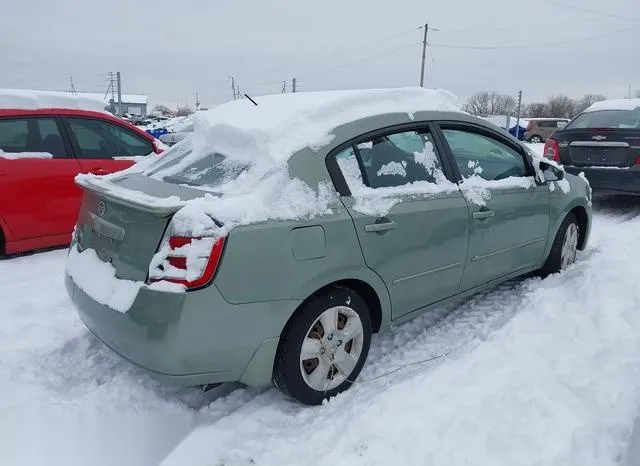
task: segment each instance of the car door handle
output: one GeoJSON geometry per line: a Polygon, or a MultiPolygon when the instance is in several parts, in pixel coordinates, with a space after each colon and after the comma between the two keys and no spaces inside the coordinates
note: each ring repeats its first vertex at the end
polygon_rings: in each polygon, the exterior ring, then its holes
{"type": "Polygon", "coordinates": [[[494,216],[495,212],[493,211],[488,210],[485,210],[481,211],[472,213],[473,219],[484,219],[489,218],[494,216]]]}
{"type": "Polygon", "coordinates": [[[379,223],[369,224],[365,225],[365,232],[379,232],[391,230],[396,228],[397,226],[396,222],[392,221],[387,221],[389,222],[379,223]]]}

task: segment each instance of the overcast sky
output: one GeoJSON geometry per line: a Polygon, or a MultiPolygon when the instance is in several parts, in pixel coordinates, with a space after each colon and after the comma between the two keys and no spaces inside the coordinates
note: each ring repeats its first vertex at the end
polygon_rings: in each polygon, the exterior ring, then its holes
{"type": "Polygon", "coordinates": [[[618,18],[579,11],[540,0],[326,0],[322,1],[286,0],[1,0],[0,87],[65,90],[72,75],[77,90],[104,92],[108,85],[106,74],[110,71],[122,71],[123,92],[147,94],[152,104],[193,105],[197,91],[203,107],[231,99],[230,76],[234,75],[243,92],[255,95],[282,91],[282,81],[297,78],[300,90],[419,85],[422,30],[416,29],[426,22],[440,31],[430,31],[426,86],[447,88],[463,99],[477,90],[491,90],[514,95],[522,88],[525,102],[543,99],[552,94],[602,93],[610,97],[626,97],[629,85],[640,91],[640,15],[636,0],[557,0],[623,18],[618,18]],[[481,48],[523,46],[519,48],[481,48]]]}

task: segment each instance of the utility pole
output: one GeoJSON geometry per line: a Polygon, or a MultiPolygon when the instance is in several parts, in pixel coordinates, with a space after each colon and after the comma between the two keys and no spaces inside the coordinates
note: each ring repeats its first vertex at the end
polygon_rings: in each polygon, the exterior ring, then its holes
{"type": "Polygon", "coordinates": [[[122,98],[121,79],[121,75],[119,71],[116,73],[117,81],[117,91],[118,99],[117,114],[118,116],[122,116],[122,98]]]}
{"type": "Polygon", "coordinates": [[[75,94],[77,94],[73,81],[73,77],[71,75],[70,78],[70,93],[75,94]]]}
{"type": "Polygon", "coordinates": [[[518,93],[518,102],[516,116],[516,120],[515,135],[518,140],[519,138],[519,124],[521,113],[522,95],[522,91],[521,89],[518,93]]]}
{"type": "Polygon", "coordinates": [[[429,27],[428,23],[425,23],[424,28],[424,33],[422,53],[421,73],[420,80],[420,87],[424,87],[425,65],[426,58],[427,40],[428,33],[429,27]]]}
{"type": "Polygon", "coordinates": [[[195,103],[196,111],[199,110],[200,103],[199,100],[198,94],[196,91],[195,96],[195,103]]]}
{"type": "Polygon", "coordinates": [[[297,92],[297,82],[296,78],[293,78],[292,81],[292,92],[295,93],[297,92]]]}
{"type": "Polygon", "coordinates": [[[235,79],[233,76],[230,77],[231,81],[232,89],[233,99],[236,100],[237,96],[236,92],[235,79]]]}
{"type": "Polygon", "coordinates": [[[283,87],[281,93],[284,93],[282,94],[286,93],[286,86],[287,82],[285,81],[283,81],[283,87]]]}

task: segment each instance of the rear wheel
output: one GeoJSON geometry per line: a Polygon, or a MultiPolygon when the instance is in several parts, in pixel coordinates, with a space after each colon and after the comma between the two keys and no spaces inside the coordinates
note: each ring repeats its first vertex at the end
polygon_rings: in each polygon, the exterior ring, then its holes
{"type": "Polygon", "coordinates": [[[274,366],[273,381],[278,388],[303,404],[315,405],[348,389],[358,376],[366,360],[371,342],[372,326],[369,311],[364,300],[353,291],[340,287],[331,287],[311,299],[300,308],[286,326],[281,338],[274,366]]]}
{"type": "Polygon", "coordinates": [[[530,137],[528,142],[533,143],[542,143],[542,137],[538,135],[534,135],[530,137]]]}
{"type": "Polygon", "coordinates": [[[574,214],[569,213],[563,221],[557,233],[553,243],[548,257],[540,272],[544,276],[558,272],[565,269],[570,265],[574,263],[576,258],[579,239],[579,228],[577,220],[574,214]]]}

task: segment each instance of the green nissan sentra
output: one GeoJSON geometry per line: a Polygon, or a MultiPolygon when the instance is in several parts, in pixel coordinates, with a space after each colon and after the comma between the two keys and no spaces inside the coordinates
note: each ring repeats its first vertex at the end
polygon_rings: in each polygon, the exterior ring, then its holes
{"type": "Polygon", "coordinates": [[[84,324],[103,344],[160,380],[185,385],[202,386],[235,381],[261,390],[273,384],[303,404],[316,404],[351,387],[365,363],[373,334],[517,276],[533,272],[545,275],[563,270],[575,261],[577,251],[586,248],[591,226],[591,191],[585,178],[569,175],[549,160],[543,159],[499,128],[458,110],[454,96],[443,90],[395,89],[284,94],[230,102],[194,115],[194,133],[163,154],[108,176],[80,175],[75,181],[85,191],[66,265],[66,288],[84,324]]]}

